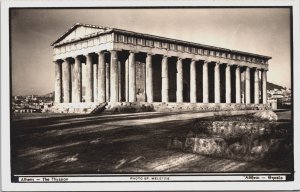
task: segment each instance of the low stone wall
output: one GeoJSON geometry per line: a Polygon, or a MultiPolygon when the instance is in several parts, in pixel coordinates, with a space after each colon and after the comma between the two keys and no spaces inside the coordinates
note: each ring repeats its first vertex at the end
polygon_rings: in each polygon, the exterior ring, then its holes
{"type": "Polygon", "coordinates": [[[110,112],[122,113],[133,112],[152,112],[156,110],[154,110],[154,106],[152,103],[142,102],[115,102],[111,103],[107,103],[109,104],[107,105],[105,111],[110,112]]]}
{"type": "Polygon", "coordinates": [[[60,113],[76,113],[85,114],[89,113],[94,109],[97,107],[98,103],[57,103],[59,104],[55,104],[53,107],[49,108],[49,112],[60,113]]]}
{"type": "MultiPolygon", "coordinates": [[[[219,104],[209,103],[210,104],[196,103],[173,103],[155,102],[151,103],[145,102],[113,102],[108,104],[106,107],[105,112],[119,113],[142,112],[154,112],[152,111],[161,112],[180,112],[203,111],[203,112],[210,111],[228,111],[249,110],[264,110],[268,109],[268,105],[260,104],[227,104],[223,103],[219,104]]],[[[65,113],[90,113],[93,109],[97,107],[98,103],[80,103],[76,104],[66,103],[59,103],[52,107],[51,110],[52,112],[65,113]]]]}
{"type": "Polygon", "coordinates": [[[207,121],[197,119],[187,134],[182,136],[177,135],[169,137],[167,148],[170,149],[178,149],[189,152],[205,155],[209,155],[219,157],[232,158],[242,160],[250,161],[276,157],[280,154],[288,155],[292,149],[292,129],[285,126],[280,126],[274,121],[254,121],[256,120],[246,122],[241,119],[241,121],[207,121]]]}
{"type": "Polygon", "coordinates": [[[264,104],[234,104],[236,103],[228,104],[222,103],[218,104],[210,103],[205,104],[203,103],[168,103],[154,102],[153,105],[154,111],[163,112],[174,112],[201,111],[227,111],[248,110],[266,110],[268,109],[268,105],[264,104]]]}

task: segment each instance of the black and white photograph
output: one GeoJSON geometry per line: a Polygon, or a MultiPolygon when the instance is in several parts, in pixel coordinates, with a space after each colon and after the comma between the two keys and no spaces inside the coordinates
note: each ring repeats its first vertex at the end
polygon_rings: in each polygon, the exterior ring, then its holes
{"type": "MultiPolygon", "coordinates": [[[[52,184],[80,184],[76,189],[68,188],[68,190],[92,190],[91,186],[112,185],[179,185],[164,189],[182,190],[207,184],[211,190],[218,186],[213,182],[219,182],[220,189],[241,189],[240,184],[258,187],[258,181],[268,189],[297,189],[296,177],[297,139],[294,92],[297,75],[295,68],[295,57],[299,39],[293,30],[299,30],[299,25],[293,24],[299,15],[299,2],[293,1],[276,5],[269,1],[245,4],[223,3],[214,5],[211,0],[207,4],[197,1],[190,5],[173,3],[143,5],[129,1],[125,4],[110,3],[98,1],[93,4],[59,4],[40,1],[36,3],[8,3],[2,7],[1,44],[1,98],[2,180],[8,190],[22,190],[19,186],[26,186],[28,190],[50,190],[52,184]],[[233,187],[229,182],[240,183],[233,187]],[[43,188],[43,184],[51,186],[43,188]]],[[[115,188],[114,190],[133,190],[133,188],[115,188]]],[[[61,186],[58,190],[67,190],[61,186]]],[[[144,187],[135,189],[148,190],[144,187]]]]}

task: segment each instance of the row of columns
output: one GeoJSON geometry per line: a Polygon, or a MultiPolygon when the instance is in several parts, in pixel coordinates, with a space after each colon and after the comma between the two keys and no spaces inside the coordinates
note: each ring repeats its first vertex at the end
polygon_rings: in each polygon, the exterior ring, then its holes
{"type": "MultiPolygon", "coordinates": [[[[101,103],[106,101],[115,102],[120,101],[121,89],[120,84],[121,80],[120,75],[121,69],[117,51],[113,50],[110,53],[110,64],[105,62],[105,52],[98,52],[98,64],[93,66],[91,54],[86,55],[86,95],[85,93],[86,102],[97,102],[101,103]]],[[[64,59],[62,63],[55,61],[55,72],[56,76],[55,85],[55,102],[76,103],[81,102],[82,94],[82,71],[80,59],[78,55],[74,60],[73,76],[71,77],[71,65],[68,59],[64,59]],[[62,102],[62,93],[64,96],[62,102]]],[[[126,83],[125,90],[125,100],[128,102],[136,102],[136,69],[135,52],[130,51],[128,61],[125,65],[125,79],[126,83]]],[[[163,56],[161,66],[161,70],[162,85],[161,92],[162,102],[169,102],[168,56],[163,56]]],[[[146,60],[146,90],[147,102],[153,102],[153,72],[152,55],[147,53],[146,60]]],[[[177,81],[176,102],[183,103],[183,65],[182,58],[178,58],[176,65],[177,72],[176,77],[177,81]]],[[[197,103],[196,68],[196,61],[192,60],[190,64],[190,103],[197,103]]],[[[220,63],[217,62],[214,67],[214,103],[221,103],[220,80],[220,63]]],[[[208,65],[209,61],[204,61],[202,79],[203,77],[203,103],[209,103],[208,65]]],[[[226,64],[225,75],[225,93],[226,103],[231,103],[231,65],[226,64]]],[[[241,103],[241,72],[238,65],[235,70],[236,93],[235,98],[235,103],[241,103]]],[[[245,103],[250,104],[250,68],[246,66],[245,75],[245,103]]],[[[254,73],[254,103],[259,104],[259,72],[257,68],[254,73]]],[[[262,70],[261,74],[262,84],[262,100],[264,104],[267,103],[267,99],[266,84],[267,80],[266,71],[262,70]]]]}

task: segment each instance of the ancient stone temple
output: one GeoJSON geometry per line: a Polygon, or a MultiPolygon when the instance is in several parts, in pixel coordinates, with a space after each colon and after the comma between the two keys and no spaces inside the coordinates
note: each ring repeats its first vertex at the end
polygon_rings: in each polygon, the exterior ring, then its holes
{"type": "Polygon", "coordinates": [[[250,53],[211,46],[152,35],[113,28],[82,24],[76,24],[52,44],[54,52],[55,74],[55,104],[66,103],[78,104],[82,103],[125,102],[170,103],[208,104],[212,103],[240,104],[249,105],[253,104],[262,105],[267,103],[267,92],[266,88],[268,65],[268,61],[271,57],[250,53]]]}

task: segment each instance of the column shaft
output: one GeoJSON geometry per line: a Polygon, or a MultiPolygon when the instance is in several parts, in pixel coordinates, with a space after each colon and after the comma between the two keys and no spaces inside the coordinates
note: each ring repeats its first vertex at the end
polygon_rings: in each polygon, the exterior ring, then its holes
{"type": "Polygon", "coordinates": [[[167,56],[163,56],[162,63],[162,102],[169,102],[169,94],[168,96],[169,87],[168,70],[168,58],[167,56]]]}
{"type": "Polygon", "coordinates": [[[69,62],[65,59],[62,65],[63,69],[62,68],[63,72],[63,87],[64,103],[68,103],[71,102],[71,66],[69,62]]]}
{"type": "Polygon", "coordinates": [[[209,94],[208,79],[208,62],[206,61],[204,61],[203,68],[203,103],[209,103],[209,94]]]}
{"type": "Polygon", "coordinates": [[[81,62],[79,58],[77,57],[75,57],[74,70],[73,69],[74,75],[74,79],[73,92],[74,94],[72,98],[72,102],[75,103],[79,103],[81,102],[82,90],[82,75],[81,62]]]}
{"type": "Polygon", "coordinates": [[[104,52],[99,52],[98,55],[98,95],[98,102],[101,103],[105,102],[106,100],[106,71],[105,56],[104,52]]]}
{"type": "Polygon", "coordinates": [[[214,78],[215,76],[214,81],[215,97],[215,103],[220,103],[220,64],[218,63],[215,64],[214,73],[214,78]]]}
{"type": "Polygon", "coordinates": [[[86,84],[85,101],[88,102],[92,102],[93,100],[93,69],[92,58],[90,54],[86,55],[86,84]]]}
{"type": "Polygon", "coordinates": [[[135,102],[136,100],[136,67],[135,54],[134,52],[130,52],[129,59],[129,102],[135,102]]]}
{"type": "Polygon", "coordinates": [[[228,65],[226,67],[226,103],[231,103],[231,75],[230,71],[231,67],[232,66],[228,65]]]}
{"type": "Polygon", "coordinates": [[[266,72],[267,74],[266,70],[262,70],[261,72],[262,78],[262,100],[263,104],[267,104],[267,76],[266,72]]]}
{"type": "Polygon", "coordinates": [[[196,103],[197,101],[196,85],[196,61],[192,60],[190,68],[190,102],[192,103],[196,103]]]}
{"type": "Polygon", "coordinates": [[[93,102],[97,102],[98,94],[98,64],[93,64],[93,102]]]}
{"type": "Polygon", "coordinates": [[[113,50],[109,52],[111,53],[110,73],[110,102],[118,102],[119,96],[119,90],[118,69],[118,60],[117,51],[113,50]]]}
{"type": "Polygon", "coordinates": [[[126,102],[129,102],[129,59],[127,59],[125,63],[125,98],[126,102]]]}
{"type": "Polygon", "coordinates": [[[235,73],[236,77],[236,103],[241,103],[241,78],[240,67],[238,66],[237,65],[235,73]]]}
{"type": "Polygon", "coordinates": [[[121,75],[121,61],[118,61],[118,82],[119,86],[118,84],[119,89],[118,92],[119,95],[118,96],[119,101],[122,101],[122,88],[121,84],[122,86],[121,80],[122,82],[121,75]]]}
{"type": "Polygon", "coordinates": [[[254,73],[254,102],[255,104],[259,104],[259,72],[257,68],[254,73]]]}
{"type": "Polygon", "coordinates": [[[153,102],[153,75],[152,60],[152,56],[151,54],[147,54],[146,61],[146,90],[147,102],[153,102]]]}
{"type": "Polygon", "coordinates": [[[250,99],[250,68],[248,67],[246,67],[245,76],[245,102],[246,104],[250,104],[251,100],[250,99]]]}
{"type": "Polygon", "coordinates": [[[180,102],[179,103],[183,102],[183,72],[182,59],[180,58],[178,58],[177,63],[177,72],[176,76],[177,82],[176,99],[176,102],[180,102]]]}
{"type": "Polygon", "coordinates": [[[55,103],[61,103],[62,101],[62,66],[60,62],[56,61],[55,62],[55,103]]]}
{"type": "Polygon", "coordinates": [[[110,100],[110,63],[106,63],[105,66],[106,64],[106,102],[109,102],[110,100]]]}

